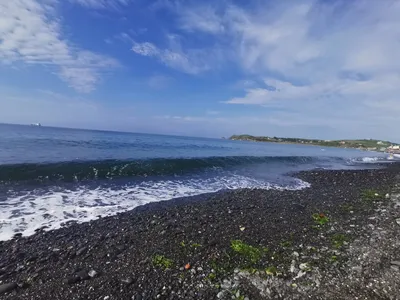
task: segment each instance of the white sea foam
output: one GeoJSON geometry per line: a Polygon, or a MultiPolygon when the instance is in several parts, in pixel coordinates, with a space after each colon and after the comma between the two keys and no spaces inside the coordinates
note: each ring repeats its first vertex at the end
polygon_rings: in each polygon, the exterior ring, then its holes
{"type": "Polygon", "coordinates": [[[389,157],[382,156],[378,156],[376,157],[365,157],[353,158],[348,161],[351,163],[372,163],[378,163],[387,162],[388,158],[389,157]]]}
{"type": "Polygon", "coordinates": [[[379,161],[379,160],[383,158],[375,157],[363,157],[362,160],[363,162],[370,163],[379,161]]]}
{"type": "Polygon", "coordinates": [[[204,193],[215,192],[224,189],[253,188],[272,189],[285,189],[296,190],[306,188],[310,184],[294,178],[294,185],[285,187],[239,175],[232,175],[206,179],[173,180],[157,181],[149,181],[138,184],[115,187],[104,187],[90,188],[83,185],[73,189],[50,188],[46,189],[36,189],[22,193],[9,192],[6,200],[0,203],[0,240],[10,239],[14,234],[19,232],[26,236],[34,234],[36,229],[46,226],[50,229],[55,229],[61,227],[63,223],[70,221],[86,222],[95,219],[99,216],[107,216],[126,211],[147,203],[167,200],[180,197],[198,195],[204,193]]]}
{"type": "Polygon", "coordinates": [[[400,155],[394,154],[383,157],[364,157],[361,159],[363,163],[374,163],[379,162],[379,163],[391,161],[389,160],[396,160],[400,159],[400,155]]]}

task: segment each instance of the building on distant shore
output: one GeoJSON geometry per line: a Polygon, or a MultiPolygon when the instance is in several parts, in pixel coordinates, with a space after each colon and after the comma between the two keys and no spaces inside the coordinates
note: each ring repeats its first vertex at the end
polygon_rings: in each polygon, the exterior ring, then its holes
{"type": "Polygon", "coordinates": [[[400,146],[398,145],[392,145],[388,147],[387,150],[388,152],[393,153],[400,154],[400,146]]]}

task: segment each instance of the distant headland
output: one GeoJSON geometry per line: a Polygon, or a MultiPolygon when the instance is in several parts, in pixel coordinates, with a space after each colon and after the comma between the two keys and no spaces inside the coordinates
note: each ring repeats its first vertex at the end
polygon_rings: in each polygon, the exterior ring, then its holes
{"type": "Polygon", "coordinates": [[[321,146],[328,147],[354,148],[364,150],[387,152],[396,152],[400,148],[398,144],[386,141],[371,139],[347,140],[326,140],[314,139],[292,138],[273,137],[263,136],[254,136],[245,134],[243,135],[234,135],[229,138],[231,140],[251,141],[256,142],[265,142],[299,144],[304,144],[321,146]]]}

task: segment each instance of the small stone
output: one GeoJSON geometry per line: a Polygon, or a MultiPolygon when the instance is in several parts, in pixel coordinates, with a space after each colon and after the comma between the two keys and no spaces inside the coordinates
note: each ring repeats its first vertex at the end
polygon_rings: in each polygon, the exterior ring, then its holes
{"type": "Polygon", "coordinates": [[[29,262],[32,262],[36,260],[37,260],[37,256],[36,257],[35,255],[30,257],[25,261],[29,262]]]}
{"type": "Polygon", "coordinates": [[[97,277],[98,274],[99,273],[94,270],[90,270],[88,273],[88,275],[92,278],[97,277]]]}
{"type": "Polygon", "coordinates": [[[224,296],[224,291],[220,291],[217,295],[218,300],[219,299],[222,299],[224,296]]]}
{"type": "Polygon", "coordinates": [[[296,261],[294,260],[292,260],[290,268],[290,270],[288,270],[292,273],[295,273],[296,272],[296,268],[295,267],[296,261]]]}
{"type": "Polygon", "coordinates": [[[78,276],[80,280],[85,281],[83,280],[87,280],[91,278],[85,270],[81,270],[83,271],[79,271],[77,274],[77,276],[78,276]]]}
{"type": "Polygon", "coordinates": [[[303,263],[299,265],[299,269],[303,271],[309,271],[311,270],[310,266],[306,263],[303,263]]]}
{"type": "Polygon", "coordinates": [[[79,256],[85,253],[88,249],[87,247],[83,247],[79,249],[76,251],[76,256],[79,256]]]}
{"type": "Polygon", "coordinates": [[[398,218],[397,220],[396,218],[396,222],[399,226],[400,224],[400,218],[398,218]]]}
{"type": "Polygon", "coordinates": [[[0,295],[11,291],[17,288],[19,286],[14,282],[12,283],[8,283],[0,285],[0,295]]]}
{"type": "Polygon", "coordinates": [[[356,266],[352,267],[352,270],[356,273],[357,273],[361,275],[363,270],[361,266],[356,266]]]}
{"type": "Polygon", "coordinates": [[[391,265],[395,265],[400,267],[400,261],[391,261],[391,265]]]}
{"type": "Polygon", "coordinates": [[[400,269],[399,266],[395,265],[393,265],[392,264],[391,269],[397,272],[399,272],[400,269]]]}
{"type": "Polygon", "coordinates": [[[297,279],[302,277],[307,273],[305,272],[301,270],[300,270],[297,275],[294,279],[297,279]]]}
{"type": "Polygon", "coordinates": [[[26,289],[28,286],[29,288],[29,284],[26,282],[20,282],[17,284],[19,288],[26,289]]]}
{"type": "Polygon", "coordinates": [[[231,288],[231,282],[225,279],[221,285],[222,290],[223,289],[226,289],[227,290],[231,288]]]}
{"type": "Polygon", "coordinates": [[[133,283],[133,279],[131,278],[125,278],[120,281],[127,285],[129,285],[133,283]]]}
{"type": "Polygon", "coordinates": [[[15,234],[14,234],[13,238],[16,239],[22,237],[23,234],[21,233],[17,233],[15,234]]]}
{"type": "Polygon", "coordinates": [[[68,284],[73,284],[78,282],[79,281],[79,277],[75,276],[71,277],[69,277],[63,280],[63,283],[68,284]]]}
{"type": "Polygon", "coordinates": [[[23,265],[18,265],[16,269],[14,270],[17,272],[19,272],[25,269],[25,266],[23,265]]]}

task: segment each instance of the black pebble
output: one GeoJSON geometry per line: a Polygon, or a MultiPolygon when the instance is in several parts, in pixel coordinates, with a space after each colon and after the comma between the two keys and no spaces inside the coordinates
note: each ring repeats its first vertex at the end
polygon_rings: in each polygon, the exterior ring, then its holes
{"type": "Polygon", "coordinates": [[[75,276],[71,277],[70,277],[63,280],[64,283],[67,284],[73,284],[78,282],[79,281],[79,277],[75,276]]]}
{"type": "Polygon", "coordinates": [[[0,285],[0,295],[11,291],[17,288],[19,286],[14,282],[12,283],[8,283],[0,285]]]}
{"type": "Polygon", "coordinates": [[[90,279],[90,277],[86,271],[85,270],[81,270],[83,271],[80,271],[76,274],[79,278],[81,280],[86,280],[90,279]]]}

